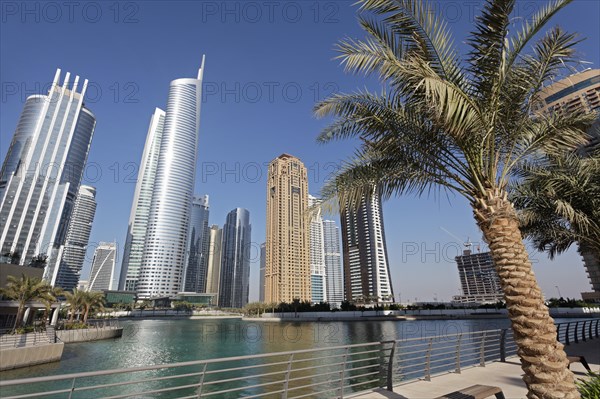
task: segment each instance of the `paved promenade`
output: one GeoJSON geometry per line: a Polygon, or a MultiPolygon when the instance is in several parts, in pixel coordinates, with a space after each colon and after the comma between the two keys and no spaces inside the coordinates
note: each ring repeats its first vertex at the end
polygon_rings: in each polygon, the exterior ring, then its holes
{"type": "MultiPolygon", "coordinates": [[[[507,399],[520,398],[525,398],[527,391],[522,380],[522,372],[518,357],[510,357],[505,363],[499,362],[490,363],[485,367],[475,367],[467,369],[463,369],[461,374],[449,373],[433,377],[430,382],[426,381],[417,381],[395,387],[393,392],[382,390],[365,394],[356,395],[356,398],[368,398],[429,399],[476,384],[491,385],[501,387],[507,399]]],[[[584,355],[593,372],[600,372],[600,338],[576,344],[571,344],[565,348],[569,356],[584,355]]],[[[578,379],[586,375],[586,371],[580,363],[574,363],[570,366],[578,379]]]]}

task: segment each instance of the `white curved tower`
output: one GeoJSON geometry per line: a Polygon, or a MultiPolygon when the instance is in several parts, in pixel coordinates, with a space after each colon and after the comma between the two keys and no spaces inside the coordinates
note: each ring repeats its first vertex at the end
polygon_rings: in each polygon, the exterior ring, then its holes
{"type": "Polygon", "coordinates": [[[138,296],[143,298],[176,295],[182,288],[192,198],[194,187],[200,116],[202,79],[204,68],[204,56],[197,78],[185,78],[171,81],[159,156],[142,260],[137,288],[138,296]]]}

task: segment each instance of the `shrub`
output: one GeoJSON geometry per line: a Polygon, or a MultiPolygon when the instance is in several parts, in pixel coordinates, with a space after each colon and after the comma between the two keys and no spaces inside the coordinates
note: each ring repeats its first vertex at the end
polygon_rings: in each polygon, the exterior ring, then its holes
{"type": "Polygon", "coordinates": [[[600,375],[594,373],[590,373],[588,379],[579,379],[576,383],[580,394],[582,399],[600,399],[600,375]]]}

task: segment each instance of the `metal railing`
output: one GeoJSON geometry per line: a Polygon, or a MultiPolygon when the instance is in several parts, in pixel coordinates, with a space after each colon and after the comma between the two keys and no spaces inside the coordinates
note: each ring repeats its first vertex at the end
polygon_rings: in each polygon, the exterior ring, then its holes
{"type": "Polygon", "coordinates": [[[35,332],[20,334],[6,334],[0,335],[0,350],[3,349],[23,347],[41,345],[46,345],[50,343],[54,343],[45,331],[41,332],[35,332]]]}
{"type": "MultiPolygon", "coordinates": [[[[343,397],[353,393],[379,388],[392,390],[394,386],[417,380],[429,380],[437,374],[460,373],[464,368],[483,366],[491,362],[502,361],[516,353],[517,348],[510,329],[499,329],[439,336],[405,339],[399,340],[232,357],[132,368],[60,375],[14,380],[0,380],[0,389],[3,398],[85,398],[106,397],[115,399],[131,397],[174,398],[264,398],[343,397]]],[[[559,337],[563,336],[571,342],[598,337],[598,319],[585,322],[559,323],[558,328],[559,337]]]]}
{"type": "Polygon", "coordinates": [[[587,319],[583,320],[566,322],[556,324],[557,330],[557,340],[567,345],[574,343],[584,342],[590,339],[600,337],[600,319],[587,319]]]}

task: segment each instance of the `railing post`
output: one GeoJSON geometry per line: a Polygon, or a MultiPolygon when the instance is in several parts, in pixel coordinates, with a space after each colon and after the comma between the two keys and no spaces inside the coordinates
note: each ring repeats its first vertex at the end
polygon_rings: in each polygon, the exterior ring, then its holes
{"type": "Polygon", "coordinates": [[[461,372],[460,352],[461,347],[462,333],[458,335],[455,354],[456,362],[455,372],[458,374],[462,373],[461,372]]]}
{"type": "Polygon", "coordinates": [[[73,378],[73,380],[72,385],[70,390],[68,399],[72,399],[72,396],[75,389],[76,378],[73,378]]]}
{"type": "Polygon", "coordinates": [[[583,322],[582,331],[582,341],[585,342],[586,342],[586,327],[588,320],[586,320],[583,322]]]}
{"type": "Polygon", "coordinates": [[[430,368],[430,362],[432,347],[432,343],[433,339],[431,337],[429,340],[428,347],[426,355],[425,374],[425,380],[427,381],[431,381],[430,368]]]}
{"type": "Polygon", "coordinates": [[[198,398],[201,398],[203,387],[207,366],[208,363],[204,363],[204,365],[202,371],[202,375],[200,381],[200,383],[198,389],[198,398]]]}
{"type": "Polygon", "coordinates": [[[290,377],[293,360],[294,355],[293,353],[289,355],[287,370],[286,372],[284,384],[283,386],[282,399],[286,399],[287,397],[288,391],[289,377],[290,377]]]}
{"type": "Polygon", "coordinates": [[[339,397],[342,398],[344,397],[344,382],[346,365],[348,356],[349,348],[347,347],[344,355],[343,356],[343,360],[342,369],[340,373],[340,393],[339,397]]]}
{"type": "Polygon", "coordinates": [[[485,345],[486,335],[486,331],[483,331],[482,341],[480,347],[480,366],[485,367],[485,345]]]}
{"type": "Polygon", "coordinates": [[[556,326],[557,330],[556,335],[557,333],[556,338],[559,343],[560,341],[560,328],[562,324],[557,324],[556,326]]]}
{"type": "Polygon", "coordinates": [[[395,352],[396,345],[396,341],[394,341],[391,348],[388,362],[387,375],[387,382],[386,386],[388,391],[393,391],[393,368],[395,352]]]}
{"type": "Polygon", "coordinates": [[[566,327],[565,338],[565,345],[570,345],[569,331],[571,323],[572,322],[568,322],[566,327]]]}
{"type": "Polygon", "coordinates": [[[576,322],[575,325],[574,337],[574,341],[575,343],[579,343],[578,334],[578,330],[579,322],[576,322]]]}
{"type": "Polygon", "coordinates": [[[506,362],[506,335],[507,329],[503,329],[501,330],[500,343],[500,361],[502,362],[506,362]]]}
{"type": "Polygon", "coordinates": [[[594,338],[592,330],[593,322],[593,320],[590,320],[589,323],[588,337],[589,339],[593,339],[594,338]]]}
{"type": "Polygon", "coordinates": [[[599,329],[600,319],[597,319],[596,321],[596,325],[595,334],[596,338],[600,336],[599,329]]]}

